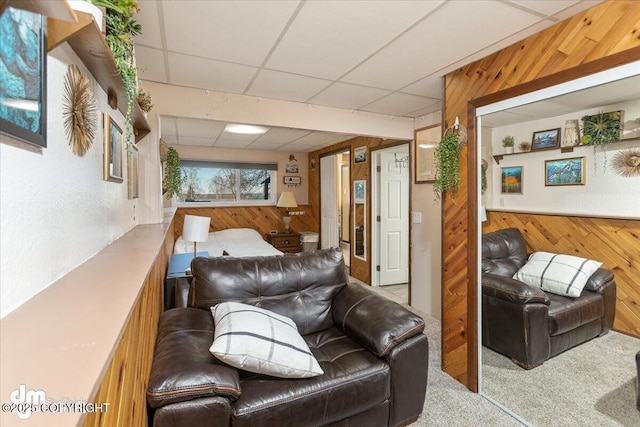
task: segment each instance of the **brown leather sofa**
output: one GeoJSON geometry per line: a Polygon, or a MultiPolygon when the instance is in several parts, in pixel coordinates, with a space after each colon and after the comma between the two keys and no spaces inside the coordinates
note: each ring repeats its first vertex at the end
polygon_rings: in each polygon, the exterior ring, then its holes
{"type": "Polygon", "coordinates": [[[423,408],[426,390],[428,363],[428,341],[423,332],[425,321],[403,307],[357,284],[349,284],[341,251],[337,248],[309,253],[271,257],[239,258],[195,258],[191,265],[193,276],[189,296],[189,306],[168,310],[161,315],[147,397],[154,426],[310,426],[394,426],[405,425],[417,419],[423,408]],[[209,348],[213,340],[214,327],[210,307],[224,301],[236,301],[261,307],[292,318],[324,372],[321,376],[302,379],[285,379],[247,372],[228,366],[211,355],[209,348]]]}
{"type": "Polygon", "coordinates": [[[601,267],[591,276],[579,297],[572,298],[545,292],[539,288],[530,286],[511,277],[527,262],[526,244],[520,231],[515,228],[509,228],[482,235],[482,339],[483,345],[510,358],[521,367],[528,369],[541,365],[544,361],[592,338],[606,334],[612,326],[615,314],[616,286],[613,273],[601,267]]]}

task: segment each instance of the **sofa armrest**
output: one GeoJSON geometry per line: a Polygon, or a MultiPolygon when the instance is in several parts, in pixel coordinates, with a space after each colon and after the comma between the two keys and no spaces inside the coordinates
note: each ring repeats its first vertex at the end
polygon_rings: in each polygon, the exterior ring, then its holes
{"type": "Polygon", "coordinates": [[[156,408],[172,403],[181,402],[202,397],[221,396],[235,401],[241,394],[239,375],[237,370],[217,360],[208,350],[213,340],[213,320],[210,311],[193,308],[176,308],[164,312],[160,317],[156,347],[147,390],[147,399],[150,406],[156,408]]]}
{"type": "Polygon", "coordinates": [[[491,297],[518,304],[539,303],[549,305],[550,301],[547,295],[540,289],[526,284],[518,280],[511,278],[488,273],[482,274],[482,294],[491,297]]]}
{"type": "Polygon", "coordinates": [[[398,344],[424,331],[424,320],[400,305],[358,284],[349,283],[334,298],[332,306],[333,317],[335,325],[352,338],[379,357],[385,356],[398,344]]]}
{"type": "Polygon", "coordinates": [[[189,300],[190,286],[191,282],[189,278],[180,278],[176,280],[175,293],[175,308],[184,308],[189,306],[189,300]]]}
{"type": "Polygon", "coordinates": [[[614,281],[614,273],[610,270],[603,268],[599,268],[589,279],[585,285],[585,289],[598,292],[601,288],[609,283],[614,281]]]}

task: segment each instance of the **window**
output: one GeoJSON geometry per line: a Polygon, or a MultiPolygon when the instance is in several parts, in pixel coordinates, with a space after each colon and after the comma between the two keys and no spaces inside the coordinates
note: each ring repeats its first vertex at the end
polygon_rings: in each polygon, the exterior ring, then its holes
{"type": "Polygon", "coordinates": [[[225,204],[275,204],[275,187],[271,184],[276,182],[277,164],[266,164],[231,162],[182,160],[182,166],[183,182],[181,195],[177,197],[177,202],[181,204],[202,203],[225,204]]]}

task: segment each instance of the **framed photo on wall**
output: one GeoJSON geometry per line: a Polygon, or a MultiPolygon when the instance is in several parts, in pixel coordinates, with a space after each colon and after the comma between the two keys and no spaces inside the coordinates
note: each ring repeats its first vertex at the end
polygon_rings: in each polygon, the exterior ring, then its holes
{"type": "Polygon", "coordinates": [[[366,159],[367,153],[367,148],[368,147],[364,146],[363,147],[359,147],[354,149],[354,163],[364,163],[368,160],[366,159]]]}
{"type": "Polygon", "coordinates": [[[112,182],[123,183],[123,178],[122,153],[123,149],[122,145],[123,139],[122,129],[112,120],[108,113],[104,113],[104,179],[112,182]]]}
{"type": "Polygon", "coordinates": [[[0,37],[3,47],[0,51],[0,63],[4,64],[1,79],[0,92],[0,131],[33,145],[46,148],[46,26],[47,20],[46,16],[11,7],[8,7],[0,16],[0,37]],[[20,36],[13,34],[14,30],[20,33],[20,36]]]}
{"type": "Polygon", "coordinates": [[[127,151],[128,183],[128,199],[135,199],[139,197],[139,184],[138,161],[138,147],[132,144],[131,149],[127,151]]]}
{"type": "Polygon", "coordinates": [[[523,166],[517,166],[513,167],[501,167],[501,192],[504,194],[523,194],[523,166]]]}
{"type": "Polygon", "coordinates": [[[583,185],[585,184],[585,157],[576,157],[574,158],[551,160],[545,160],[545,186],[583,185]]]}
{"type": "Polygon", "coordinates": [[[560,128],[534,132],[532,138],[532,142],[531,149],[532,151],[559,147],[560,143],[560,128]]]}
{"type": "Polygon", "coordinates": [[[436,178],[436,170],[434,156],[436,148],[440,141],[442,135],[441,125],[435,125],[419,129],[414,132],[415,150],[415,183],[417,184],[434,182],[436,178]]]}

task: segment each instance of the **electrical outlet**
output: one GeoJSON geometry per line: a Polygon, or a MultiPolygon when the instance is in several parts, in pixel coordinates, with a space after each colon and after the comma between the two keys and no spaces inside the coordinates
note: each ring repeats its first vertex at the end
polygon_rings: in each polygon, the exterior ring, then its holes
{"type": "Polygon", "coordinates": [[[421,224],[422,222],[422,213],[420,212],[412,212],[412,222],[415,224],[421,224]]]}

